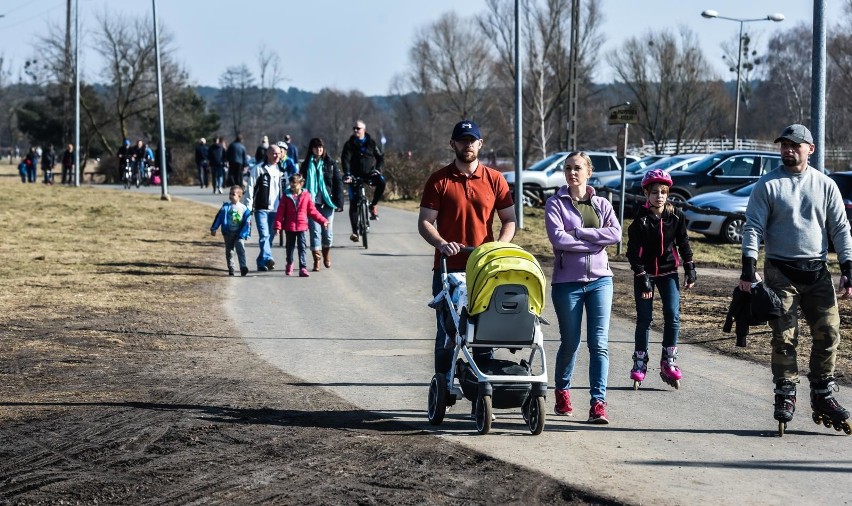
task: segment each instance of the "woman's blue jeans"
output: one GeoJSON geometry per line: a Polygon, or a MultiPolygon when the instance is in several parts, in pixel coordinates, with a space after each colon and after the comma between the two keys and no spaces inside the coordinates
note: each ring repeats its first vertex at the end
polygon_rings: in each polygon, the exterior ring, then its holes
{"type": "MultiPolygon", "coordinates": [[[[652,278],[652,284],[660,295],[662,303],[664,324],[662,346],[668,347],[677,345],[679,330],[679,286],[677,272],[661,277],[652,278]]],[[[653,322],[653,299],[642,299],[640,289],[634,285],[634,294],[636,305],[635,351],[648,351],[650,329],[653,322]]]]}
{"type": "Polygon", "coordinates": [[[556,358],[555,385],[556,389],[569,389],[581,340],[583,314],[585,309],[586,327],[586,337],[590,355],[589,365],[590,405],[596,401],[605,402],[608,368],[608,334],[613,291],[612,277],[604,277],[590,282],[579,282],[557,283],[552,286],[552,297],[558,320],[561,342],[556,358]]]}
{"type": "Polygon", "coordinates": [[[318,251],[323,247],[328,248],[332,246],[333,240],[333,221],[335,208],[326,206],[317,206],[318,211],[329,221],[327,228],[323,228],[320,223],[309,218],[310,248],[313,251],[318,251]]]}

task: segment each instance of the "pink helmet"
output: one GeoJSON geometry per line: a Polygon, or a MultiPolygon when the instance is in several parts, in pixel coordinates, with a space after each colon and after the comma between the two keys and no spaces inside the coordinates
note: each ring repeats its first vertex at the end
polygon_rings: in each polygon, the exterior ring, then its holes
{"type": "Polygon", "coordinates": [[[668,173],[660,169],[656,169],[646,172],[643,177],[641,185],[643,189],[647,186],[654,183],[659,183],[664,184],[670,187],[673,185],[671,177],[668,173]]]}

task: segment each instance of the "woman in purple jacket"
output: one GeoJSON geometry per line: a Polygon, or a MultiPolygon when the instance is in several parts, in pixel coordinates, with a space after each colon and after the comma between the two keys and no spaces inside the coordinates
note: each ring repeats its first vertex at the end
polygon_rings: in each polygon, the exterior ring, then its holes
{"type": "Polygon", "coordinates": [[[555,377],[556,415],[573,415],[569,392],[582,332],[581,326],[584,308],[587,327],[586,333],[590,356],[589,378],[591,402],[588,422],[600,424],[608,423],[605,398],[608,369],[608,332],[613,291],[612,272],[609,267],[606,246],[618,243],[621,239],[622,230],[610,203],[605,199],[595,195],[594,189],[586,184],[592,173],[592,161],[585,152],[573,152],[566,158],[564,168],[567,184],[546,202],[545,222],[549,239],[553,246],[555,256],[552,283],[552,297],[558,320],[561,342],[556,358],[555,377]]]}

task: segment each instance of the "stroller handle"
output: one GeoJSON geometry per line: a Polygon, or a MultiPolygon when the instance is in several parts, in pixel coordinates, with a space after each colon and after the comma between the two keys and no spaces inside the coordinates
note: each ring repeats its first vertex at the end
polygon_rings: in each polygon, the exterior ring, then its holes
{"type": "MultiPolygon", "coordinates": [[[[440,263],[442,271],[445,275],[447,273],[447,269],[446,262],[447,256],[442,253],[440,257],[440,263]]],[[[474,251],[475,247],[465,246],[460,249],[460,253],[470,253],[474,251]]]]}

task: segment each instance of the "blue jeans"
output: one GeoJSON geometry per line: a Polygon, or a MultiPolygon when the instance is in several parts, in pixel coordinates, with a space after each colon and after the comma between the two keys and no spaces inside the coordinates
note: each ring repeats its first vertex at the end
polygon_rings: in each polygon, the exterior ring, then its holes
{"type": "Polygon", "coordinates": [[[213,168],[214,176],[214,189],[222,189],[224,182],[225,174],[226,170],[225,166],[219,166],[213,168]]]}
{"type": "MultiPolygon", "coordinates": [[[[437,328],[436,332],[435,343],[434,364],[436,373],[448,373],[451,367],[454,353],[454,345],[449,348],[444,348],[446,332],[444,329],[443,319],[446,315],[443,309],[446,303],[442,303],[439,307],[442,310],[436,310],[436,324],[437,328]]],[[[472,354],[477,365],[481,365],[486,360],[490,359],[493,355],[492,349],[488,348],[474,348],[472,354]]],[[[432,289],[432,293],[433,297],[442,291],[441,272],[438,270],[433,272],[432,289]]]]}
{"type": "Polygon", "coordinates": [[[328,220],[328,227],[324,229],[320,223],[309,218],[310,248],[313,251],[318,251],[323,247],[332,247],[333,233],[332,229],[334,213],[335,209],[333,207],[321,206],[316,207],[322,215],[328,220]]]}
{"type": "Polygon", "coordinates": [[[274,226],[276,212],[271,210],[257,210],[255,213],[255,222],[259,238],[259,242],[260,252],[257,258],[257,266],[259,270],[264,267],[269,260],[273,260],[272,253],[272,238],[270,233],[274,226]]]}
{"type": "Polygon", "coordinates": [[[592,403],[605,400],[608,370],[608,334],[613,291],[612,277],[605,277],[589,282],[571,282],[554,284],[552,288],[552,298],[557,316],[561,342],[556,358],[555,375],[555,388],[569,390],[581,339],[583,313],[585,308],[587,342],[590,354],[589,384],[592,403]]]}
{"type": "MultiPolygon", "coordinates": [[[[659,293],[662,303],[664,321],[662,347],[677,346],[679,327],[679,286],[677,272],[672,274],[660,277],[652,278],[652,284],[659,293]]],[[[650,330],[653,320],[653,299],[642,299],[640,289],[634,285],[634,295],[636,303],[636,308],[635,351],[648,351],[650,330]]]]}
{"type": "Polygon", "coordinates": [[[294,251],[298,246],[298,257],[300,270],[307,268],[306,255],[306,231],[296,232],[287,231],[285,234],[286,240],[285,244],[286,252],[286,259],[287,265],[291,265],[293,263],[294,255],[294,251]]]}

